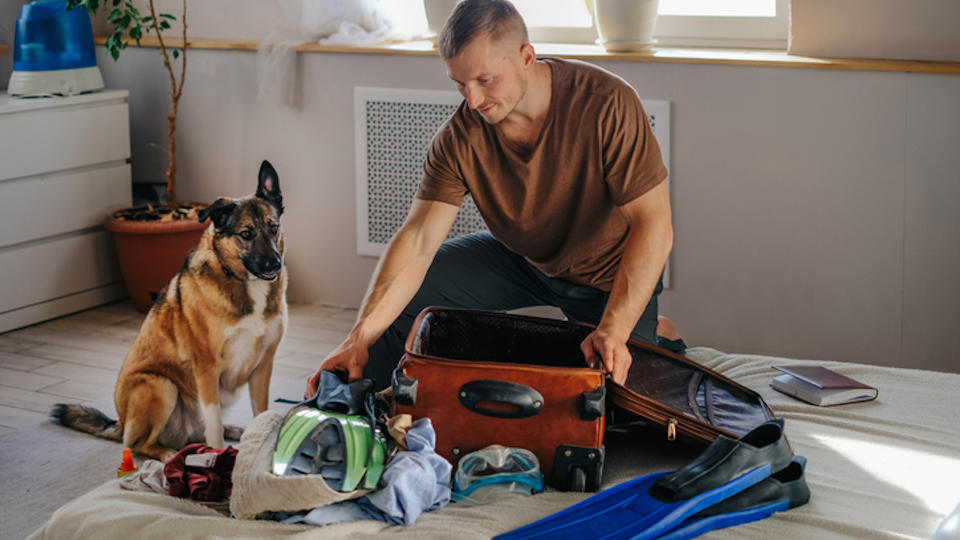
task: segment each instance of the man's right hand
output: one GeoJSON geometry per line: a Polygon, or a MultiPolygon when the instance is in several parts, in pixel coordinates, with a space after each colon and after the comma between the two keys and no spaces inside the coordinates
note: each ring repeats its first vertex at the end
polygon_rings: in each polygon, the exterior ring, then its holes
{"type": "Polygon", "coordinates": [[[339,371],[348,373],[349,382],[362,378],[363,369],[368,360],[368,348],[348,340],[343,343],[326,357],[315,374],[308,378],[307,383],[305,398],[311,398],[317,391],[322,371],[339,371]]]}

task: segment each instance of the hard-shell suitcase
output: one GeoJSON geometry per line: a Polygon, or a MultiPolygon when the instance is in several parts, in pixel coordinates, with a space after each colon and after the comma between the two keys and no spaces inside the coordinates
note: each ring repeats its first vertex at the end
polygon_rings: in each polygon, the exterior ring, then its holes
{"type": "Polygon", "coordinates": [[[456,465],[461,456],[492,444],[526,448],[536,453],[548,482],[559,489],[597,490],[603,466],[603,435],[608,406],[616,410],[615,420],[627,415],[660,426],[666,438],[686,440],[707,445],[720,433],[736,438],[774,416],[758,394],[677,354],[635,341],[628,342],[633,360],[625,387],[606,379],[602,370],[586,367],[580,344],[593,328],[585,324],[478,310],[427,308],[418,316],[407,339],[404,356],[394,374],[393,388],[398,412],[430,418],[437,433],[437,451],[456,465]]]}

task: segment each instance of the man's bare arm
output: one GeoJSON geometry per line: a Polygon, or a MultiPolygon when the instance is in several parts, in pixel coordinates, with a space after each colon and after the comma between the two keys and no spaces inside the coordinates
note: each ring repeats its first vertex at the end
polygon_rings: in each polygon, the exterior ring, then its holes
{"type": "Polygon", "coordinates": [[[584,342],[581,346],[590,363],[599,355],[616,382],[624,382],[632,359],[626,347],[626,343],[651,298],[673,244],[672,218],[667,184],[665,180],[643,195],[619,208],[631,223],[625,248],[603,316],[597,328],[584,342]]]}
{"type": "Polygon", "coordinates": [[[435,255],[445,239],[456,217],[459,207],[443,202],[415,199],[407,219],[391,240],[375,271],[370,285],[361,306],[356,324],[352,332],[362,342],[371,346],[395,320],[417,292],[435,255]]]}
{"type": "Polygon", "coordinates": [[[415,199],[405,222],[390,241],[374,272],[370,285],[361,306],[356,323],[344,342],[325,359],[320,369],[308,380],[307,395],[314,395],[322,369],[347,371],[351,380],[361,377],[363,368],[367,360],[367,351],[395,320],[417,292],[436,253],[445,239],[457,215],[458,206],[442,202],[415,199]]]}

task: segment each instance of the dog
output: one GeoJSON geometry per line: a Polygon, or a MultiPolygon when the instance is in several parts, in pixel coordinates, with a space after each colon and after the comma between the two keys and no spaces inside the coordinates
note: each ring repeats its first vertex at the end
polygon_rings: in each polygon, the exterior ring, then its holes
{"type": "Polygon", "coordinates": [[[283,260],[285,248],[280,218],[284,211],[278,175],[269,161],[262,162],[255,194],[239,199],[220,198],[199,212],[199,221],[212,221],[182,267],[150,309],[118,375],[114,397],[119,419],[113,420],[94,408],[71,404],[56,404],[51,413],[53,420],[74,429],[121,442],[139,454],[165,461],[188,443],[203,442],[213,448],[223,448],[225,437],[238,441],[242,429],[222,425],[221,410],[231,402],[237,390],[247,383],[254,416],[266,410],[274,356],[288,323],[286,296],[287,275],[283,260]]]}

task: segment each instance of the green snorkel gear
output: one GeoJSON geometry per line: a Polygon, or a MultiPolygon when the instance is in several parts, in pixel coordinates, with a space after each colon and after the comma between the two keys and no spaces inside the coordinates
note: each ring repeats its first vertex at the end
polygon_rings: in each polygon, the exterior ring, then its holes
{"type": "Polygon", "coordinates": [[[375,489],[384,470],[387,452],[385,439],[376,422],[372,381],[365,379],[346,385],[333,372],[323,372],[317,394],[312,398],[294,406],[287,415],[279,433],[273,462],[273,472],[278,475],[294,475],[317,474],[333,489],[344,492],[359,489],[375,489]]]}

